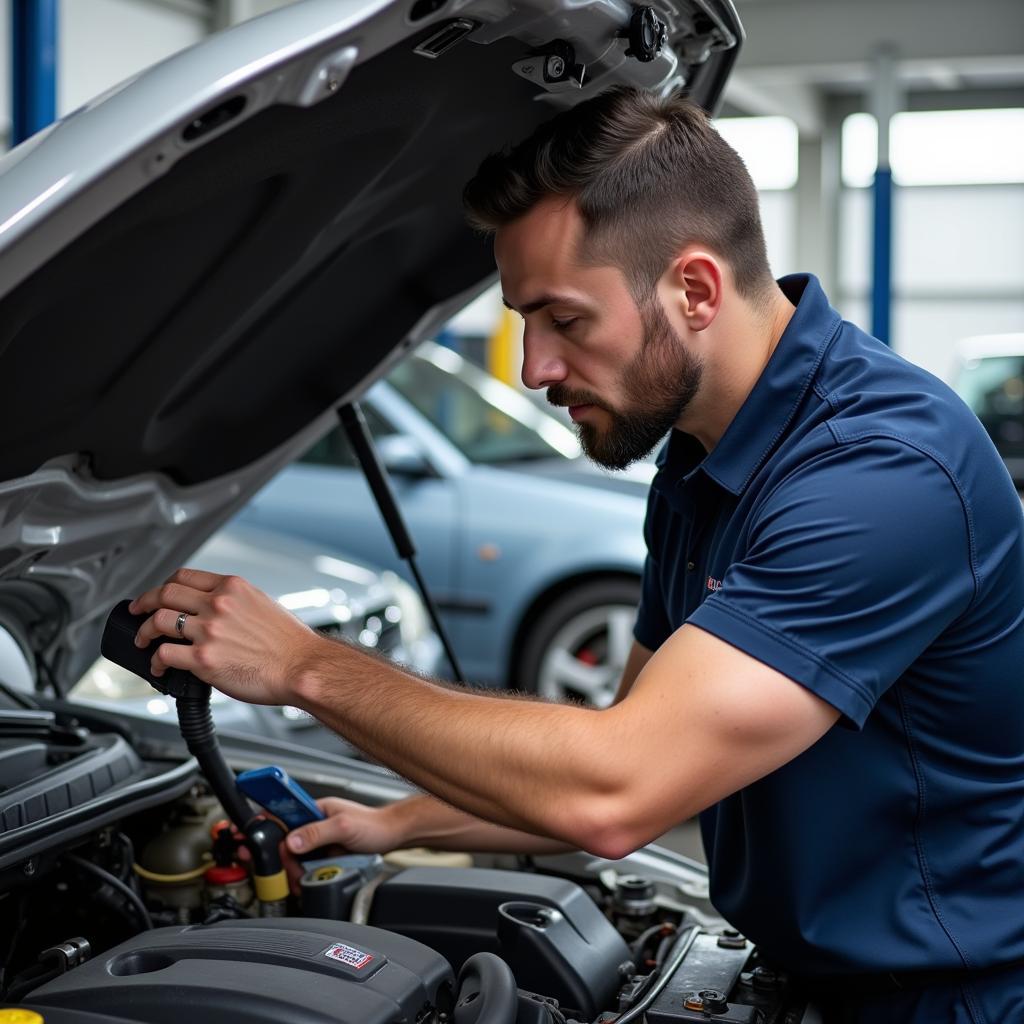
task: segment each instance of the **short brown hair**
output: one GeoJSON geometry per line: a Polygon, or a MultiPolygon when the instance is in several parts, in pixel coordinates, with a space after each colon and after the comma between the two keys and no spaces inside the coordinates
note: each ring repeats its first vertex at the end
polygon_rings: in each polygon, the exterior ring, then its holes
{"type": "Polygon", "coordinates": [[[471,226],[488,233],[523,216],[545,197],[563,195],[575,201],[585,224],[584,252],[579,255],[585,262],[620,266],[638,303],[645,301],[677,252],[692,242],[705,243],[730,263],[738,292],[750,298],[760,298],[772,282],[761,224],[756,190],[741,157],[720,137],[701,108],[681,97],[662,98],[639,89],[615,87],[555,116],[514,147],[487,157],[464,190],[464,203],[471,226]]]}

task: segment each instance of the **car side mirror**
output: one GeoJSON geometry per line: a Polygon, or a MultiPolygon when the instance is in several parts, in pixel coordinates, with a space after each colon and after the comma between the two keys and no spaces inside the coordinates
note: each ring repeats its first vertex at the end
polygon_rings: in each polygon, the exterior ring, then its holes
{"type": "Polygon", "coordinates": [[[409,436],[400,434],[390,434],[375,439],[375,444],[383,466],[391,475],[412,478],[424,478],[436,475],[418,442],[409,436]]]}

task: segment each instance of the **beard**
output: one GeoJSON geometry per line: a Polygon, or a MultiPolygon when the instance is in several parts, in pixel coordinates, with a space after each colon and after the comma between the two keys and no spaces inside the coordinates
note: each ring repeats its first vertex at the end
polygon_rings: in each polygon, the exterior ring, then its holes
{"type": "Polygon", "coordinates": [[[592,405],[605,411],[612,423],[603,429],[591,423],[576,423],[579,440],[585,453],[591,460],[608,469],[623,469],[648,455],[678,420],[699,389],[703,368],[702,362],[687,351],[655,296],[639,308],[644,334],[640,350],[622,372],[622,390],[625,397],[624,408],[615,409],[592,393],[554,384],[547,392],[547,401],[556,406],[592,405]]]}

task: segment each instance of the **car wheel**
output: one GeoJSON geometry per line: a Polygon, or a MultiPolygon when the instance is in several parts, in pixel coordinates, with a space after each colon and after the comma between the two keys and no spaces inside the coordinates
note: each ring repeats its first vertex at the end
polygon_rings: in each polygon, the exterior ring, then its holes
{"type": "Polygon", "coordinates": [[[564,593],[543,610],[526,636],[514,684],[517,689],[556,701],[577,700],[596,707],[607,707],[612,703],[633,641],[632,631],[640,595],[640,581],[628,579],[604,579],[582,584],[564,593]]]}

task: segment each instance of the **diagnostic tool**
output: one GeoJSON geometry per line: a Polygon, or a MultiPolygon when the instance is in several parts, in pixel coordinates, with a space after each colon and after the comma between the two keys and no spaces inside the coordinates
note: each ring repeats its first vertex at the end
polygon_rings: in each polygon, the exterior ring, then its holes
{"type": "Polygon", "coordinates": [[[280,767],[272,765],[239,773],[236,779],[237,787],[267,811],[279,819],[291,830],[315,821],[325,820],[325,816],[308,793],[280,767]]]}

